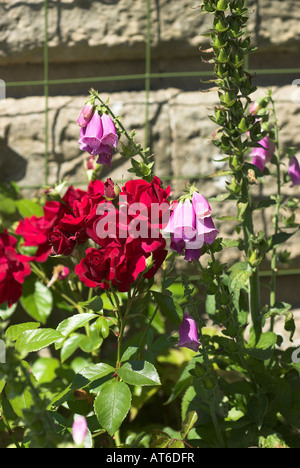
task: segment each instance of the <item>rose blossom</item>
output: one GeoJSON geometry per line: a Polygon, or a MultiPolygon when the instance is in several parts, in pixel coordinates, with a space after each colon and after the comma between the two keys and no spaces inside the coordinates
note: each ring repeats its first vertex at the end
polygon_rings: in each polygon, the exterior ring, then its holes
{"type": "Polygon", "coordinates": [[[75,271],[79,278],[86,286],[94,288],[99,287],[103,289],[108,289],[110,283],[113,286],[117,285],[120,292],[129,291],[131,284],[137,279],[138,275],[144,271],[146,266],[145,257],[140,255],[140,253],[129,244],[124,246],[116,239],[107,245],[105,249],[99,249],[91,248],[87,249],[85,258],[81,260],[80,264],[76,266],[75,271]]]}
{"type": "Polygon", "coordinates": [[[37,247],[36,253],[30,257],[30,260],[43,263],[46,262],[53,249],[49,240],[49,236],[53,231],[65,214],[71,214],[77,201],[83,197],[86,192],[79,189],[74,189],[71,185],[62,199],[62,202],[56,201],[47,201],[43,208],[44,216],[40,217],[33,216],[20,221],[15,233],[21,236],[25,239],[24,246],[37,247]]]}
{"type": "Polygon", "coordinates": [[[23,255],[19,255],[15,249],[17,243],[16,239],[5,231],[4,233],[0,234],[0,304],[7,302],[9,307],[18,301],[22,294],[22,285],[24,282],[25,278],[31,274],[31,270],[28,263],[29,259],[23,255]]]}

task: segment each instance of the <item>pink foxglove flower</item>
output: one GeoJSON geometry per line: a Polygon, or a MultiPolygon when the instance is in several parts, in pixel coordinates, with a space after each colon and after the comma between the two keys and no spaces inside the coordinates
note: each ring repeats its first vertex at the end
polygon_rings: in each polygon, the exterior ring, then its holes
{"type": "Polygon", "coordinates": [[[194,192],[191,200],[187,198],[184,202],[180,201],[176,206],[171,216],[168,224],[164,230],[165,233],[171,234],[171,249],[181,254],[185,254],[185,261],[198,261],[201,255],[201,248],[206,244],[212,244],[216,238],[218,231],[215,227],[211,215],[211,208],[208,202],[201,194],[194,192]]]}
{"type": "Polygon", "coordinates": [[[78,119],[77,122],[80,127],[86,127],[87,125],[90,121],[92,117],[94,111],[94,107],[91,103],[87,103],[82,110],[78,119]]]}
{"type": "Polygon", "coordinates": [[[179,333],[180,341],[178,347],[185,347],[197,352],[199,348],[200,344],[198,337],[198,331],[197,326],[195,320],[191,317],[187,311],[183,315],[183,320],[179,329],[179,333]]]}
{"type": "Polygon", "coordinates": [[[84,416],[76,415],[75,414],[74,421],[72,428],[72,433],[73,439],[76,445],[81,446],[82,446],[86,437],[88,432],[88,428],[86,419],[84,416]]]}
{"type": "Polygon", "coordinates": [[[288,173],[291,179],[292,183],[291,187],[298,185],[300,185],[300,166],[298,161],[296,157],[294,156],[290,161],[289,166],[288,173]]]}
{"type": "Polygon", "coordinates": [[[117,132],[114,124],[111,118],[107,114],[99,115],[98,111],[96,111],[87,125],[81,128],[79,141],[78,142],[82,151],[86,151],[91,155],[97,157],[97,164],[105,164],[110,167],[113,154],[117,146],[118,140],[117,132]]]}
{"type": "Polygon", "coordinates": [[[256,166],[262,171],[264,170],[266,164],[270,162],[272,158],[276,148],[274,143],[269,140],[268,136],[265,136],[259,143],[260,146],[254,149],[251,155],[253,157],[252,164],[256,166]]]}

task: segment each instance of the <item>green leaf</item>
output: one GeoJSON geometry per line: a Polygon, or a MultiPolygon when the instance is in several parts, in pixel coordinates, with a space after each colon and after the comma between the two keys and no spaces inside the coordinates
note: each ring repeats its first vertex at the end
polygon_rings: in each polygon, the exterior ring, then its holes
{"type": "Polygon", "coordinates": [[[31,200],[23,199],[15,201],[18,210],[20,214],[23,218],[31,218],[32,216],[41,217],[45,214],[42,207],[37,203],[31,200]]]}
{"type": "Polygon", "coordinates": [[[153,440],[150,446],[152,448],[166,448],[171,439],[170,435],[163,431],[159,429],[156,429],[152,431],[152,434],[153,440]]]}
{"type": "Polygon", "coordinates": [[[195,425],[198,419],[198,416],[196,411],[190,411],[186,416],[185,420],[183,422],[182,428],[180,434],[182,439],[185,440],[188,434],[195,425]]]}
{"type": "Polygon", "coordinates": [[[41,323],[44,324],[48,321],[47,320],[51,313],[53,306],[53,297],[51,291],[44,285],[40,282],[31,278],[23,284],[23,294],[20,300],[22,305],[25,310],[32,318],[41,323]]]}
{"type": "Polygon", "coordinates": [[[122,379],[127,383],[133,385],[141,386],[156,385],[160,385],[160,379],[158,374],[153,364],[146,361],[133,361],[131,362],[127,362],[119,369],[117,371],[118,376],[122,379]]]}
{"type": "Polygon", "coordinates": [[[107,375],[115,373],[115,369],[111,366],[105,363],[98,363],[100,364],[95,364],[84,368],[76,375],[73,382],[72,387],[77,389],[82,388],[86,386],[95,381],[107,376],[107,375]]]}
{"type": "Polygon", "coordinates": [[[171,296],[155,291],[151,291],[155,301],[166,318],[176,325],[180,325],[182,321],[183,312],[180,306],[171,296]]]}
{"type": "Polygon", "coordinates": [[[246,262],[239,262],[229,269],[230,274],[229,279],[229,289],[232,294],[234,305],[238,311],[240,306],[239,304],[240,298],[240,293],[242,289],[247,291],[248,287],[248,280],[252,274],[251,270],[246,262]]]}
{"type": "Polygon", "coordinates": [[[50,383],[56,379],[56,370],[60,368],[60,363],[58,359],[52,358],[39,358],[33,363],[32,367],[32,371],[39,385],[46,383],[50,383]]]}
{"type": "Polygon", "coordinates": [[[61,349],[61,361],[62,363],[66,361],[76,350],[79,346],[81,342],[85,337],[85,335],[79,334],[73,334],[73,335],[69,337],[65,340],[61,349]]]}
{"type": "MultiPolygon", "coordinates": [[[[34,408],[34,401],[33,397],[32,392],[29,388],[25,388],[21,394],[17,394],[15,390],[13,385],[6,385],[6,395],[13,410],[18,417],[22,418],[24,415],[24,411],[34,408]]],[[[31,375],[31,379],[33,382],[33,378],[31,375]]]]}
{"type": "Polygon", "coordinates": [[[261,200],[257,205],[255,208],[256,210],[260,210],[268,208],[273,206],[276,205],[276,200],[272,199],[268,198],[270,199],[261,200]]]}
{"type": "Polygon", "coordinates": [[[153,440],[150,446],[150,448],[168,448],[172,449],[179,448],[184,448],[184,444],[182,440],[173,439],[170,435],[165,432],[161,430],[153,430],[152,432],[153,440]]]}
{"type": "Polygon", "coordinates": [[[11,215],[15,213],[16,209],[15,201],[12,199],[7,197],[3,197],[0,193],[0,213],[2,213],[5,215],[11,215]]]}
{"type": "Polygon", "coordinates": [[[79,305],[84,308],[90,310],[91,310],[94,312],[99,312],[103,310],[103,302],[101,298],[102,297],[96,296],[87,301],[83,302],[79,302],[79,305]]]}
{"type": "Polygon", "coordinates": [[[15,341],[26,331],[30,330],[34,330],[40,327],[40,324],[36,322],[27,322],[25,323],[20,324],[16,325],[13,325],[8,328],[6,332],[6,337],[8,340],[15,341]]]}
{"type": "Polygon", "coordinates": [[[266,332],[261,335],[258,342],[255,346],[251,346],[253,344],[254,336],[250,343],[250,347],[245,350],[248,355],[257,359],[262,360],[266,360],[270,358],[275,348],[277,340],[277,335],[272,332],[266,332]]]}
{"type": "Polygon", "coordinates": [[[248,404],[248,414],[250,418],[257,426],[259,430],[261,429],[263,422],[265,416],[268,408],[268,399],[265,394],[261,394],[257,395],[254,395],[250,400],[248,404]]]}
{"type": "Polygon", "coordinates": [[[52,344],[63,337],[57,330],[49,329],[42,329],[40,330],[30,330],[26,331],[20,336],[16,342],[16,349],[20,352],[26,354],[38,351],[52,344]]]}
{"type": "Polygon", "coordinates": [[[58,333],[59,331],[63,337],[63,339],[57,342],[56,345],[56,349],[59,349],[62,345],[64,340],[68,337],[75,331],[79,328],[83,327],[84,326],[90,321],[93,319],[98,317],[98,315],[85,313],[87,314],[81,314],[75,315],[66,319],[58,325],[57,329],[58,333]]]}
{"type": "Polygon", "coordinates": [[[121,358],[121,362],[125,362],[129,360],[130,360],[130,358],[136,354],[139,348],[137,347],[139,346],[129,346],[124,352],[121,358]]]}
{"type": "Polygon", "coordinates": [[[129,387],[123,382],[118,381],[114,379],[103,384],[100,391],[95,400],[94,409],[100,424],[112,437],[117,430],[118,430],[130,409],[131,403],[131,393],[129,387]]]}
{"type": "Polygon", "coordinates": [[[297,229],[297,230],[291,233],[282,232],[278,234],[271,236],[270,241],[270,245],[271,249],[277,248],[278,247],[283,243],[284,243],[299,231],[299,229],[297,229]]]}
{"type": "Polygon", "coordinates": [[[87,353],[91,353],[99,349],[103,342],[103,338],[99,336],[99,334],[96,329],[91,329],[89,335],[84,337],[80,344],[80,348],[85,352],[87,353]]]}
{"type": "Polygon", "coordinates": [[[6,320],[12,316],[15,311],[17,307],[17,303],[12,305],[10,308],[8,307],[7,303],[5,303],[0,305],[0,317],[2,320],[6,320]]]}

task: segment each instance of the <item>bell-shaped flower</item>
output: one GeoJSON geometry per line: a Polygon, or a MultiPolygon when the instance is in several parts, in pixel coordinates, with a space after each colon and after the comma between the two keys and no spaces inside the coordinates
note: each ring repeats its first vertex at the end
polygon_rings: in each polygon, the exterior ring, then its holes
{"type": "Polygon", "coordinates": [[[93,156],[97,156],[96,164],[105,164],[110,167],[113,154],[117,146],[118,140],[118,136],[115,125],[110,116],[104,113],[101,117],[97,111],[96,111],[86,126],[81,128],[79,141],[78,142],[82,151],[86,151],[93,156]]]}
{"type": "Polygon", "coordinates": [[[266,164],[270,162],[272,158],[276,148],[274,143],[270,141],[270,139],[266,135],[259,143],[260,146],[256,147],[253,151],[250,156],[252,156],[253,160],[252,159],[252,164],[256,166],[262,171],[264,170],[266,164]]]}
{"type": "Polygon", "coordinates": [[[95,156],[99,154],[99,150],[101,145],[103,134],[103,129],[102,120],[98,112],[95,112],[92,117],[90,121],[86,127],[81,128],[79,142],[81,151],[86,151],[90,154],[95,156]]]}
{"type": "Polygon", "coordinates": [[[175,251],[181,255],[185,255],[185,261],[199,261],[202,251],[202,247],[206,244],[212,244],[216,238],[218,231],[215,227],[211,215],[211,208],[204,196],[194,190],[192,200],[188,198],[183,202],[181,201],[175,205],[168,224],[164,230],[165,233],[171,234],[171,249],[175,251]]]}
{"type": "Polygon", "coordinates": [[[298,185],[300,185],[300,166],[298,161],[296,157],[294,156],[290,161],[288,171],[288,173],[291,179],[292,183],[291,187],[298,185]]]}
{"type": "Polygon", "coordinates": [[[168,224],[164,230],[166,232],[174,234],[174,239],[180,239],[184,241],[188,241],[193,239],[197,233],[196,228],[196,219],[194,209],[192,204],[188,199],[184,202],[179,202],[171,216],[168,224]]]}
{"type": "Polygon", "coordinates": [[[198,337],[198,332],[197,325],[195,321],[189,313],[185,311],[182,322],[179,329],[179,336],[180,340],[178,346],[181,347],[185,347],[197,352],[199,348],[200,344],[198,337]]]}
{"type": "Polygon", "coordinates": [[[115,125],[110,116],[104,113],[101,118],[102,122],[103,129],[102,144],[105,145],[115,148],[117,147],[118,139],[118,137],[115,125]]]}

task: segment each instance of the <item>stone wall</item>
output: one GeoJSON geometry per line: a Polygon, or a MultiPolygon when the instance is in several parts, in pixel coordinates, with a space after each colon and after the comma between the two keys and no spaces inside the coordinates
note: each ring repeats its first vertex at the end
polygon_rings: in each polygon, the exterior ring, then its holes
{"type": "MultiPolygon", "coordinates": [[[[145,73],[146,13],[146,0],[49,0],[48,18],[49,54],[49,76],[51,80],[145,73]]],[[[198,77],[188,78],[162,78],[152,80],[150,100],[150,143],[156,166],[156,173],[170,182],[175,194],[181,193],[187,181],[197,175],[202,177],[199,185],[206,196],[213,196],[223,190],[225,181],[221,179],[205,180],[204,176],[210,174],[220,167],[218,151],[209,141],[216,126],[206,117],[216,100],[216,93],[204,93],[205,86],[198,77]]],[[[256,96],[262,95],[271,87],[276,98],[279,121],[282,128],[281,145],[295,146],[300,151],[300,104],[296,102],[294,80],[299,78],[300,34],[299,24],[300,12],[299,2],[291,0],[249,0],[250,10],[249,30],[254,44],[259,48],[250,58],[250,68],[259,70],[274,68],[299,68],[297,73],[258,74],[256,80],[259,90],[256,96]]],[[[122,117],[125,126],[138,132],[138,138],[142,143],[144,138],[145,102],[144,80],[110,80],[101,84],[92,78],[83,84],[59,84],[50,86],[49,110],[49,182],[53,183],[68,176],[71,183],[85,182],[84,156],[77,147],[78,131],[76,120],[90,87],[100,90],[103,99],[109,97],[114,112],[122,117]]],[[[19,87],[7,87],[7,100],[0,102],[0,181],[16,180],[21,186],[33,186],[42,184],[44,169],[44,115],[45,103],[43,86],[26,85],[19,87]]],[[[151,0],[151,72],[173,72],[210,71],[209,65],[201,62],[199,48],[207,46],[202,35],[210,28],[211,16],[200,14],[199,2],[192,0],[151,0]]],[[[7,82],[43,80],[44,13],[42,0],[1,0],[0,5],[0,78],[7,82]]],[[[116,154],[110,173],[106,169],[103,173],[119,180],[128,178],[126,163],[116,154]]],[[[290,241],[295,267],[300,265],[300,235],[290,241]]],[[[258,227],[271,233],[271,215],[258,216],[258,227]]],[[[232,207],[228,204],[213,207],[217,215],[231,213],[232,207]]],[[[233,235],[234,225],[223,223],[220,227],[224,236],[233,235]]],[[[270,196],[274,187],[264,186],[260,195],[270,196]]]]}

